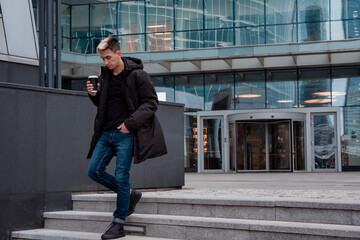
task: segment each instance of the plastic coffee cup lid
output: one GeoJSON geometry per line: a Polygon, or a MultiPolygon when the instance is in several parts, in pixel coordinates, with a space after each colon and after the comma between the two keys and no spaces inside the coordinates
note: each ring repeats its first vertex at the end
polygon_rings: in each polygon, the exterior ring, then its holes
{"type": "Polygon", "coordinates": [[[92,75],[88,76],[88,78],[97,78],[99,77],[95,75],[92,75]]]}

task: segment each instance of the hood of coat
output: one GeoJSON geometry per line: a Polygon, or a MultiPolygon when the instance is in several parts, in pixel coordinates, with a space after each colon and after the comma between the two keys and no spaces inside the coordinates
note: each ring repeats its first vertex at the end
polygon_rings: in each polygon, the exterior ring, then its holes
{"type": "MultiPolygon", "coordinates": [[[[131,57],[122,57],[122,59],[124,63],[124,68],[125,74],[131,72],[132,70],[139,69],[143,69],[143,65],[142,60],[137,58],[131,57]]],[[[111,70],[105,66],[102,66],[101,69],[102,73],[107,72],[111,72],[112,74],[112,70],[111,70]]]]}

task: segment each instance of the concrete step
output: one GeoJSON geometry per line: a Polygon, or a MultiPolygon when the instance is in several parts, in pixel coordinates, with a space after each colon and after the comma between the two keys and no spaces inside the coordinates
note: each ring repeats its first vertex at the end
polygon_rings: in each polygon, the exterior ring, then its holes
{"type": "MultiPolygon", "coordinates": [[[[143,193],[143,196],[136,209],[135,213],[186,216],[230,218],[235,219],[244,219],[297,222],[353,225],[360,226],[360,202],[349,202],[343,203],[320,199],[321,200],[271,199],[222,199],[218,197],[208,198],[204,198],[198,197],[194,198],[188,197],[166,197],[162,196],[156,197],[147,195],[147,193],[143,193]]],[[[116,207],[116,194],[86,194],[82,195],[73,195],[73,209],[79,211],[90,211],[113,212],[116,207]]]]}
{"type": "MultiPolygon", "coordinates": [[[[101,239],[102,233],[92,233],[88,232],[68,231],[61,230],[43,229],[33,229],[35,230],[18,231],[12,233],[12,239],[15,240],[36,239],[37,240],[97,240],[101,239]]],[[[141,236],[128,235],[123,238],[118,238],[125,240],[172,240],[167,238],[160,238],[141,236]]]]}
{"type": "MultiPolygon", "coordinates": [[[[154,214],[134,214],[127,219],[127,223],[146,226],[146,235],[150,237],[158,237],[179,239],[198,240],[240,239],[248,240],[273,239],[290,239],[295,240],[312,239],[317,240],[352,239],[360,239],[360,226],[329,224],[303,223],[294,222],[242,219],[218,218],[186,216],[177,216],[154,214]]],[[[45,228],[52,229],[71,231],[93,232],[102,233],[106,230],[108,225],[112,220],[112,212],[66,211],[60,212],[44,213],[45,223],[45,228]]]]}

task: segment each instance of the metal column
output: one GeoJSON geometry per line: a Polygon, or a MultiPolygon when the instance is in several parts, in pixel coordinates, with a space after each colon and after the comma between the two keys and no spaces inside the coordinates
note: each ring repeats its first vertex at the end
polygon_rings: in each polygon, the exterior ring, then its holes
{"type": "Polygon", "coordinates": [[[39,85],[43,87],[45,86],[45,50],[44,52],[45,48],[45,0],[39,0],[39,64],[40,68],[39,73],[39,85]]]}
{"type": "Polygon", "coordinates": [[[56,0],[56,72],[57,88],[61,89],[62,87],[61,67],[61,45],[62,47],[61,38],[61,0],[56,0]]]}
{"type": "Polygon", "coordinates": [[[47,86],[51,88],[55,87],[54,86],[54,58],[54,53],[53,32],[53,0],[49,0],[48,2],[47,0],[47,23],[46,21],[47,27],[47,47],[46,49],[47,61],[46,67],[47,65],[47,70],[46,74],[47,78],[47,86]]]}

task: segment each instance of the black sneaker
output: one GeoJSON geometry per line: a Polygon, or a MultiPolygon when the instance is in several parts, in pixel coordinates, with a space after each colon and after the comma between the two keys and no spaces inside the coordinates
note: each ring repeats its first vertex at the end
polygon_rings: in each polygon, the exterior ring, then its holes
{"type": "Polygon", "coordinates": [[[113,221],[110,225],[109,228],[101,237],[102,240],[107,239],[113,239],[118,238],[125,237],[126,234],[125,233],[123,226],[123,224],[118,222],[113,221]]]}
{"type": "Polygon", "coordinates": [[[130,203],[128,211],[128,215],[126,216],[129,216],[134,213],[135,209],[135,208],[137,204],[141,198],[142,197],[142,193],[138,191],[134,190],[132,190],[130,197],[130,203]]]}

